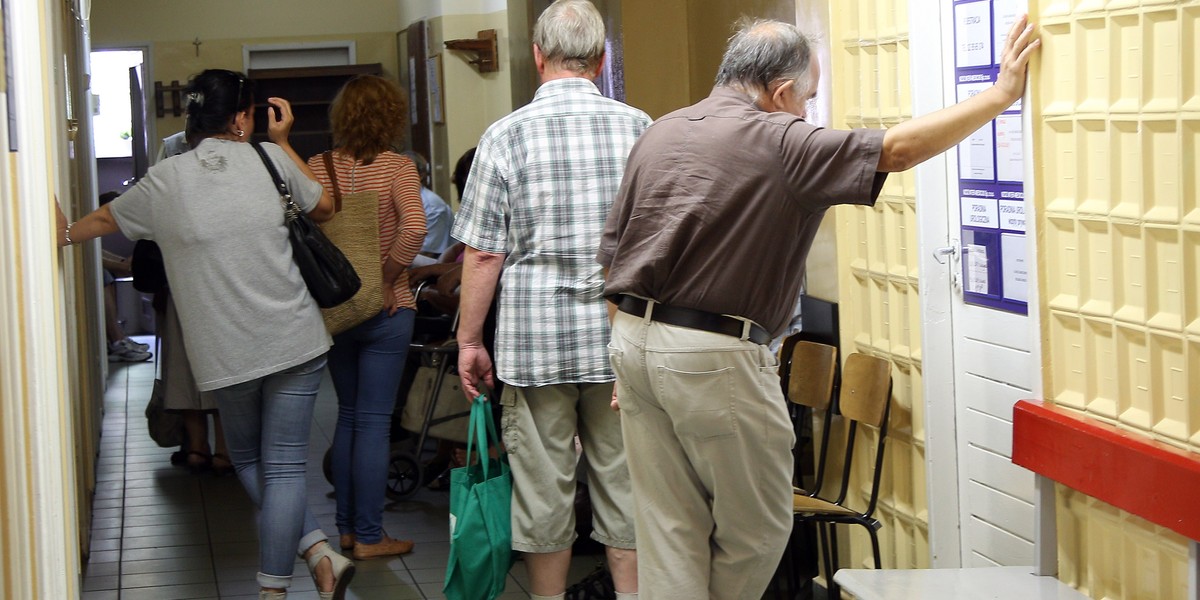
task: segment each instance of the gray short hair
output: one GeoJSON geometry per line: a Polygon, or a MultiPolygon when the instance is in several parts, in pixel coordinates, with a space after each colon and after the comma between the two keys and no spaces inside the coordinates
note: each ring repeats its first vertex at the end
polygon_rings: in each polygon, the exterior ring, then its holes
{"type": "Polygon", "coordinates": [[[587,0],[557,0],[540,15],[534,29],[532,40],[540,49],[547,62],[556,67],[582,74],[597,66],[605,51],[605,27],[603,19],[593,4],[587,0]]]}
{"type": "MultiPolygon", "coordinates": [[[[737,31],[730,39],[716,78],[717,86],[739,86],[749,93],[766,92],[773,82],[780,80],[796,80],[802,86],[806,85],[805,77],[808,73],[812,59],[815,40],[793,25],[779,21],[758,19],[747,19],[740,22],[737,31]]],[[[812,91],[800,89],[801,94],[812,91]]]]}

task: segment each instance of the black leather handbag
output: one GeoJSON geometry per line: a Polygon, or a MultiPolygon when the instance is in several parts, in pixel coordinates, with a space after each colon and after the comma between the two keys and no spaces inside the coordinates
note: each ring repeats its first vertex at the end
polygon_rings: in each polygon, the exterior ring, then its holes
{"type": "Polygon", "coordinates": [[[252,143],[272,177],[284,207],[284,212],[294,259],[310,293],[320,308],[331,308],[348,300],[356,294],[361,286],[361,281],[350,262],[338,247],[330,241],[317,225],[295,204],[287,187],[270,159],[259,143],[252,143]]]}

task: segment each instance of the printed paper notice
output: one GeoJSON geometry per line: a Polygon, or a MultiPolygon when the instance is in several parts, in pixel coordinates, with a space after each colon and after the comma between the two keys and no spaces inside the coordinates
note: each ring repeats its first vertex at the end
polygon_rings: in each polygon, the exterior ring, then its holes
{"type": "Polygon", "coordinates": [[[995,38],[993,48],[992,64],[999,64],[1007,39],[1009,31],[1019,15],[1017,0],[993,0],[993,18],[995,38]]]}
{"type": "Polygon", "coordinates": [[[1023,157],[1022,120],[1020,115],[1003,115],[995,118],[996,130],[996,159],[997,181],[1022,183],[1024,174],[1023,157]]]}
{"type": "Polygon", "coordinates": [[[993,82],[989,81],[961,84],[957,85],[957,101],[962,102],[993,86],[993,82]]]}
{"type": "Polygon", "coordinates": [[[966,264],[967,292],[979,294],[988,294],[988,262],[987,247],[982,245],[965,245],[964,249],[967,259],[966,264]]]}
{"type": "Polygon", "coordinates": [[[1001,234],[1001,247],[1003,282],[1003,297],[1013,301],[1028,302],[1028,283],[1029,275],[1027,263],[1027,248],[1025,236],[1013,234],[1001,234]]]}
{"type": "Polygon", "coordinates": [[[987,66],[992,65],[990,2],[981,1],[956,5],[955,13],[956,67],[961,68],[987,66]]]}
{"type": "Polygon", "coordinates": [[[962,225],[975,227],[995,229],[999,227],[999,219],[997,209],[997,201],[993,198],[961,197],[962,225]]]}
{"type": "Polygon", "coordinates": [[[1025,232],[1026,228],[1025,201],[1021,199],[1012,200],[1000,199],[999,204],[1000,228],[1007,230],[1025,232]]]}
{"type": "Polygon", "coordinates": [[[991,123],[988,123],[971,135],[959,145],[959,161],[960,179],[991,181],[995,179],[994,158],[994,152],[995,146],[991,123]]]}

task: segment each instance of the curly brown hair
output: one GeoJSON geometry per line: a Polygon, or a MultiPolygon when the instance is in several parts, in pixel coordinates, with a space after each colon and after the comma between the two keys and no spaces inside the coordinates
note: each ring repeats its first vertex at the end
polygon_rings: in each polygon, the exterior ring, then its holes
{"type": "Polygon", "coordinates": [[[358,160],[370,162],[381,153],[392,149],[403,140],[408,106],[406,95],[396,82],[376,75],[359,75],[349,81],[339,90],[330,107],[330,121],[332,129],[334,147],[358,160]]]}

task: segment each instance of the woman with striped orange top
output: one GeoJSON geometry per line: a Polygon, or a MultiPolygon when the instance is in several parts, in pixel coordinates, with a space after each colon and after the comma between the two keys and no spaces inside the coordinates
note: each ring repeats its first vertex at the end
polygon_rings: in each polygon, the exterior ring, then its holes
{"type": "MultiPolygon", "coordinates": [[[[334,336],[334,344],[329,353],[329,367],[338,398],[338,417],[332,448],[333,475],[337,508],[336,521],[342,547],[359,560],[410,553],[413,542],[389,538],[382,528],[391,417],[413,329],[416,305],[410,289],[407,269],[422,246],[427,229],[417,170],[411,161],[392,150],[402,138],[408,107],[398,84],[378,76],[359,76],[346,83],[332,103],[330,113],[334,145],[330,162],[342,195],[376,191],[378,199],[379,233],[384,302],[379,314],[356,326],[334,336]]],[[[323,156],[317,154],[308,161],[318,180],[332,194],[333,185],[323,156]]]]}

